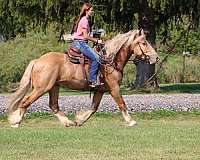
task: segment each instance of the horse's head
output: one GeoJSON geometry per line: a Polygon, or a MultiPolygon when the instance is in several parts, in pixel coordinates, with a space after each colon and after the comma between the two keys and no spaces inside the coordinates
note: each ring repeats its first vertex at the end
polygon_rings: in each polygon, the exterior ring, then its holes
{"type": "Polygon", "coordinates": [[[132,44],[131,44],[130,48],[132,52],[135,56],[136,57],[139,59],[146,60],[148,60],[150,64],[155,64],[159,59],[156,51],[155,50],[146,39],[146,37],[143,31],[144,30],[140,30],[138,34],[135,35],[136,38],[134,39],[132,44]]]}
{"type": "MultiPolygon", "coordinates": [[[[130,31],[124,34],[119,34],[112,39],[106,42],[105,47],[107,54],[108,57],[116,57],[123,47],[129,54],[125,55],[122,56],[127,56],[129,59],[131,55],[130,54],[134,54],[138,59],[148,60],[150,64],[153,64],[157,62],[158,60],[158,56],[155,50],[146,39],[143,30],[132,30],[134,31],[130,31]]],[[[125,60],[126,58],[126,57],[124,58],[125,60]]]]}

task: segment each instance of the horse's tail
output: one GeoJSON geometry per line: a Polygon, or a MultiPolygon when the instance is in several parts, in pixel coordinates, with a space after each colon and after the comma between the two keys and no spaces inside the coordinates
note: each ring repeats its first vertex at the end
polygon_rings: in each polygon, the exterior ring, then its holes
{"type": "Polygon", "coordinates": [[[8,114],[10,114],[15,111],[16,111],[20,103],[25,96],[31,86],[31,76],[33,67],[35,63],[35,60],[34,60],[30,62],[24,73],[20,82],[20,86],[19,87],[12,97],[11,98],[8,104],[8,114]]]}

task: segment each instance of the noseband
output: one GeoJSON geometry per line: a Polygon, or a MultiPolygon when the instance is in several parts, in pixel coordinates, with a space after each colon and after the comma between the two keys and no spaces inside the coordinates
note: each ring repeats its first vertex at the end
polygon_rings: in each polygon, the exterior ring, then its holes
{"type": "Polygon", "coordinates": [[[149,56],[145,54],[145,53],[142,49],[140,43],[139,41],[138,43],[140,50],[142,53],[141,58],[143,55],[145,60],[149,60],[149,56]]]}

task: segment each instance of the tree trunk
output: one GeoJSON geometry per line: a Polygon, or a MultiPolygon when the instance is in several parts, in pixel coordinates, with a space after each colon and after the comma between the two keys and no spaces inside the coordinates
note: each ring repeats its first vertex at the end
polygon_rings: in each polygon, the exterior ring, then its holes
{"type": "MultiPolygon", "coordinates": [[[[156,34],[155,29],[154,16],[153,9],[149,7],[147,0],[140,0],[139,7],[140,5],[139,12],[139,23],[138,25],[141,30],[141,27],[144,31],[147,39],[151,44],[154,48],[155,44],[155,40],[156,34]]],[[[157,78],[155,77],[149,81],[147,80],[154,75],[155,71],[155,64],[151,64],[145,63],[146,62],[140,60],[136,60],[134,63],[136,66],[136,79],[134,83],[133,81],[133,88],[153,87],[158,87],[157,78]]]]}

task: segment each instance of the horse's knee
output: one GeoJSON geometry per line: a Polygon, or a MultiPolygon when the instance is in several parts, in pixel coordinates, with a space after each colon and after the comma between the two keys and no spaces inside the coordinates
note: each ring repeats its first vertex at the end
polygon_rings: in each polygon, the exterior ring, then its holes
{"type": "Polygon", "coordinates": [[[29,96],[25,97],[22,101],[22,104],[21,104],[20,108],[28,108],[28,107],[30,104],[29,100],[29,96]]]}

